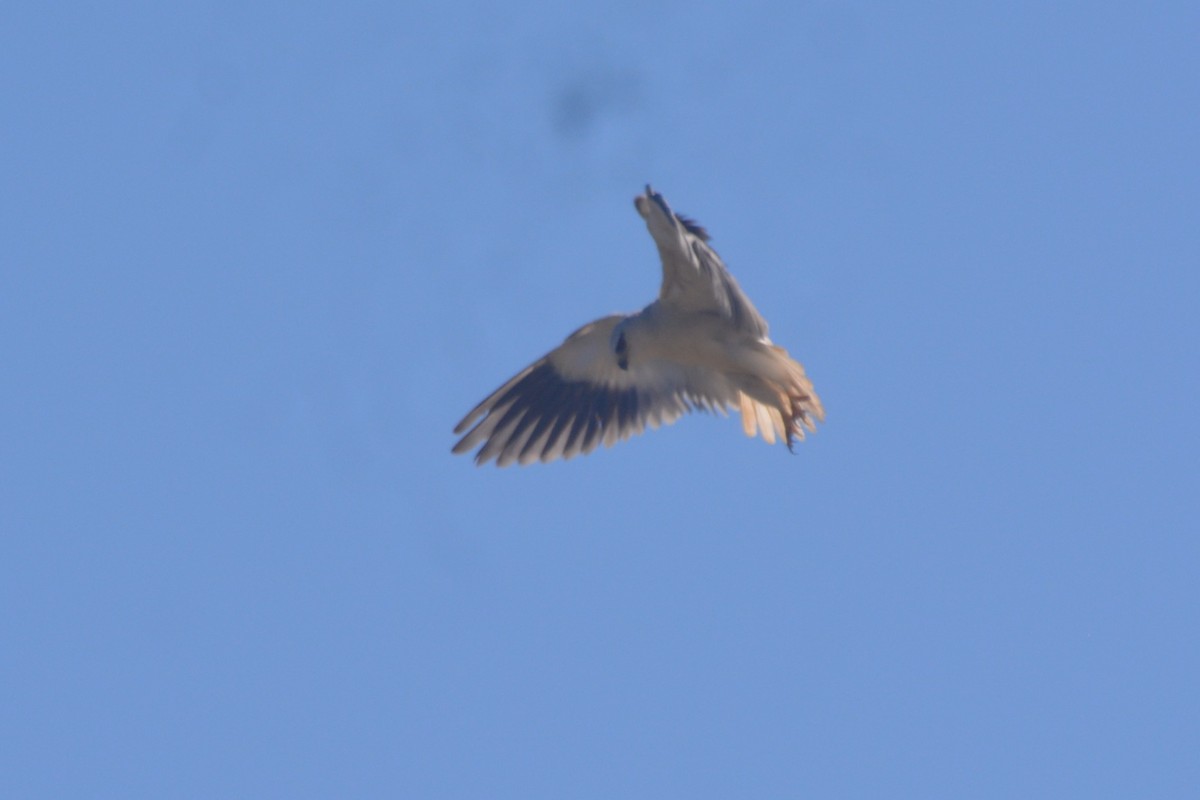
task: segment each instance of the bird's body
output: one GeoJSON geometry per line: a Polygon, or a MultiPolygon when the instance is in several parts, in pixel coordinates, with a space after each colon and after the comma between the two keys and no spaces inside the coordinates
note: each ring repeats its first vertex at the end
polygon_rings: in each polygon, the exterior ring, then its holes
{"type": "Polygon", "coordinates": [[[694,408],[721,412],[732,406],[741,413],[746,434],[774,443],[777,436],[790,445],[823,418],[823,409],[801,365],[767,338],[768,326],[709,245],[707,233],[693,222],[673,212],[661,196],[649,187],[634,202],[657,244],[664,271],[659,298],[635,314],[606,316],[580,328],[554,350],[513,377],[468,414],[454,430],[465,434],[452,450],[460,454],[483,444],[475,458],[480,465],[494,458],[499,466],[567,458],[593,450],[600,442],[608,446],[650,427],[668,424],[694,408]]]}

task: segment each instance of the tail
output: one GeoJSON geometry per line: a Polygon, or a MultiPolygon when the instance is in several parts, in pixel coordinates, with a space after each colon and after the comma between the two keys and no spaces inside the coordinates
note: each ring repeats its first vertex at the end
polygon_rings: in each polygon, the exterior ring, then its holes
{"type": "Polygon", "coordinates": [[[784,349],[764,342],[750,358],[755,371],[739,376],[739,401],[744,430],[747,436],[755,437],[761,428],[762,439],[772,445],[778,437],[783,439],[791,452],[796,441],[805,439],[805,431],[816,432],[816,421],[824,421],[824,409],[802,365],[790,357],[784,349]]]}

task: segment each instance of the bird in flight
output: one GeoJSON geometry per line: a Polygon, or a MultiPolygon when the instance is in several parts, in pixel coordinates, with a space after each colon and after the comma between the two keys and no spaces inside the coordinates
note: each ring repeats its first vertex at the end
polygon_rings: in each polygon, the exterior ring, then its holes
{"type": "Polygon", "coordinates": [[[498,466],[564,459],[621,441],[650,427],[669,424],[693,409],[726,413],[729,407],[739,411],[746,436],[760,435],[770,445],[780,438],[789,448],[824,417],[823,408],[802,366],[768,338],[768,326],[710,245],[708,233],[695,222],[673,211],[663,196],[648,186],[633,202],[657,246],[664,273],[658,298],[637,313],[605,316],[579,328],[558,347],[519,372],[470,411],[453,431],[463,436],[452,448],[457,455],[481,446],[474,459],[480,466],[494,459],[498,466]]]}

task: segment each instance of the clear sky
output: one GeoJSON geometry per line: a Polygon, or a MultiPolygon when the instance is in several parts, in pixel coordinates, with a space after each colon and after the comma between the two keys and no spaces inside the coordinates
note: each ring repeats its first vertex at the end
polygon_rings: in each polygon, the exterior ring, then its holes
{"type": "Polygon", "coordinates": [[[1200,7],[1195,3],[651,3],[273,3],[4,4],[0,12],[0,776],[1,797],[822,798],[1188,797],[1200,783],[1200,7]],[[795,454],[743,437],[737,420],[702,415],[571,462],[499,470],[450,455],[452,425],[498,384],[590,319],[650,302],[661,276],[653,244],[630,201],[647,181],[701,223],[782,344],[807,365],[829,419],[795,454]]]}

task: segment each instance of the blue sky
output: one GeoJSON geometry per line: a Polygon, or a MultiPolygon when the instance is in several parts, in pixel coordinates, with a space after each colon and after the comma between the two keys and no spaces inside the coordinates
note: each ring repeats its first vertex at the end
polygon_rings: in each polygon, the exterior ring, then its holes
{"type": "Polygon", "coordinates": [[[0,453],[0,793],[7,797],[1182,797],[1200,785],[1200,544],[1200,379],[1200,13],[1194,3],[1141,4],[637,3],[569,4],[7,4],[0,13],[0,453]],[[737,420],[702,415],[572,462],[497,471],[450,455],[452,425],[480,398],[587,320],[648,303],[660,280],[654,247],[630,201],[647,181],[702,224],[783,345],[807,365],[829,420],[795,455],[743,438],[737,420]]]}

